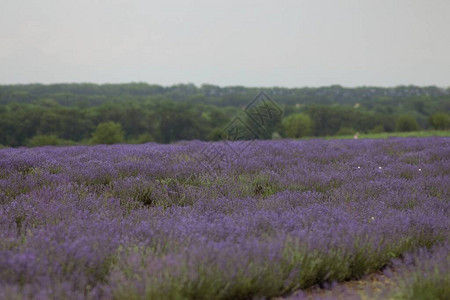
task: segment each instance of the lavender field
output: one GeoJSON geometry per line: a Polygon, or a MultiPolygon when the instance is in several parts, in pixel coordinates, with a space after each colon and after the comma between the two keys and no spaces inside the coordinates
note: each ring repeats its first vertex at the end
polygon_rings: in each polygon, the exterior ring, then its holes
{"type": "Polygon", "coordinates": [[[450,139],[443,137],[428,138],[397,138],[381,140],[364,140],[256,141],[236,155],[229,143],[181,142],[171,145],[148,144],[136,145],[53,147],[0,149],[0,299],[269,299],[274,297],[301,298],[309,296],[298,292],[314,286],[357,279],[390,266],[400,287],[391,295],[400,299],[438,299],[448,292],[450,264],[449,249],[450,217],[450,139]],[[208,159],[204,159],[205,149],[210,149],[208,159]]]}

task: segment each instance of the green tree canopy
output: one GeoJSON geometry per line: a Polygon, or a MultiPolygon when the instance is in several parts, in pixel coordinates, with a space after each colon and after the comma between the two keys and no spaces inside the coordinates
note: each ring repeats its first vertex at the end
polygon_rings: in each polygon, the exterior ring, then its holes
{"type": "Polygon", "coordinates": [[[442,129],[440,130],[450,129],[450,115],[445,113],[440,112],[435,114],[430,117],[430,124],[436,129],[442,129]]]}
{"type": "Polygon", "coordinates": [[[36,135],[27,142],[28,146],[33,147],[48,145],[58,145],[62,144],[62,141],[55,135],[36,135]]]}
{"type": "Polygon", "coordinates": [[[108,122],[100,123],[92,135],[91,144],[111,144],[120,143],[124,142],[124,132],[120,123],[116,123],[111,121],[108,122]]]}
{"type": "Polygon", "coordinates": [[[283,120],[283,132],[286,137],[293,138],[298,138],[308,136],[312,134],[313,123],[311,119],[308,115],[300,114],[291,114],[283,120]]]}
{"type": "Polygon", "coordinates": [[[419,126],[417,121],[413,116],[409,115],[400,115],[396,120],[396,131],[402,132],[409,131],[415,131],[419,130],[419,126]]]}

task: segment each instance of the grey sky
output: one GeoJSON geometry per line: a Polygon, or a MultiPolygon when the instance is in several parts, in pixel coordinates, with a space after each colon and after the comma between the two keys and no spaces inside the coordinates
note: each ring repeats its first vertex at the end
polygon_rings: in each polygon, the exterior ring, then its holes
{"type": "Polygon", "coordinates": [[[0,0],[0,83],[108,82],[112,83],[138,81],[167,85],[182,83],[228,85],[297,87],[339,84],[346,86],[374,85],[391,86],[406,84],[450,86],[450,0],[362,0],[258,1],[202,0],[194,1],[82,0],[0,0]]]}

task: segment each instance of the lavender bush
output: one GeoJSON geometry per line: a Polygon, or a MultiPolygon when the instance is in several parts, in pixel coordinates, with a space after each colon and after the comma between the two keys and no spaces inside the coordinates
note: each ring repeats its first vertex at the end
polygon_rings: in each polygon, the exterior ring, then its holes
{"type": "Polygon", "coordinates": [[[219,160],[202,162],[197,155],[212,144],[201,142],[184,142],[171,145],[132,145],[23,148],[0,150],[0,299],[254,299],[280,296],[313,286],[359,278],[389,265],[392,259],[420,248],[441,245],[448,252],[450,164],[450,139],[437,137],[378,140],[306,141],[256,141],[237,157],[228,145],[214,144],[219,160]]]}
{"type": "Polygon", "coordinates": [[[335,283],[327,286],[327,289],[311,289],[307,291],[297,291],[295,294],[283,299],[290,300],[322,300],[331,299],[354,300],[377,299],[408,300],[446,300],[450,294],[450,258],[449,247],[447,242],[430,248],[421,248],[405,254],[400,259],[393,259],[391,266],[385,269],[383,273],[372,274],[359,281],[353,281],[342,284],[335,283]]]}
{"type": "Polygon", "coordinates": [[[425,249],[420,249],[412,253],[407,254],[403,259],[394,261],[393,272],[390,268],[385,272],[395,283],[395,289],[390,294],[393,299],[428,299],[426,300],[440,299],[444,300],[449,298],[450,292],[450,254],[449,250],[450,246],[446,243],[432,248],[431,250],[425,249]]]}

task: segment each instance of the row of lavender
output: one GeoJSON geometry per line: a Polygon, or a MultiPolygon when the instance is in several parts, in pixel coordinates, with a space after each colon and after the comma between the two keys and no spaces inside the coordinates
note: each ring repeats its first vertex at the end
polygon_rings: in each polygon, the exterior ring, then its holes
{"type": "Polygon", "coordinates": [[[380,272],[368,276],[359,281],[352,281],[342,284],[334,283],[330,284],[324,289],[313,289],[306,291],[298,291],[294,294],[284,299],[289,300],[328,300],[332,299],[349,300],[383,299],[422,300],[431,300],[448,299],[450,294],[450,256],[448,243],[444,243],[430,248],[421,248],[405,254],[402,259],[393,259],[391,266],[380,272]]]}
{"type": "Polygon", "coordinates": [[[211,143],[189,142],[167,145],[110,146],[19,149],[0,149],[0,299],[233,299],[264,298],[283,295],[318,284],[358,278],[388,265],[392,259],[414,249],[446,243],[449,234],[450,138],[410,138],[406,139],[329,141],[257,141],[237,155],[227,144],[216,143],[213,150],[219,153],[216,160],[201,161],[202,154],[211,143]]]}

